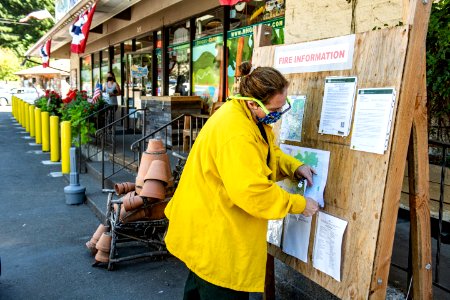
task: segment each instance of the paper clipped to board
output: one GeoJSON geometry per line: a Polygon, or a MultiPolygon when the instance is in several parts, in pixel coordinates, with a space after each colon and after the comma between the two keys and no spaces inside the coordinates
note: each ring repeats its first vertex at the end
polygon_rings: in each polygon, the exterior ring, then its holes
{"type": "Polygon", "coordinates": [[[347,221],[338,218],[321,211],[317,213],[316,220],[316,230],[313,249],[313,267],[323,272],[340,282],[341,280],[341,257],[343,236],[348,223],[347,221]]]}
{"type": "Polygon", "coordinates": [[[319,134],[328,134],[342,136],[348,136],[350,131],[353,110],[357,79],[356,77],[325,77],[325,83],[324,92],[321,115],[319,127],[319,134]]]}
{"type": "Polygon", "coordinates": [[[296,158],[300,161],[314,168],[317,174],[313,176],[313,186],[307,187],[305,189],[303,180],[301,181],[302,185],[300,188],[298,185],[298,181],[294,181],[290,179],[286,179],[279,183],[286,191],[303,195],[311,198],[318,202],[321,207],[324,207],[325,202],[323,196],[328,174],[330,156],[330,152],[322,150],[302,147],[284,144],[280,144],[280,147],[283,152],[296,158]]]}
{"type": "Polygon", "coordinates": [[[287,97],[291,100],[291,109],[287,113],[283,114],[282,119],[280,133],[280,140],[283,141],[288,140],[292,141],[301,142],[302,127],[304,115],[306,100],[306,95],[292,95],[287,97]]]}
{"type": "Polygon", "coordinates": [[[352,136],[350,146],[352,150],[356,150],[380,154],[384,154],[388,147],[392,123],[393,112],[395,104],[396,93],[394,88],[368,88],[368,89],[358,89],[352,136]]]}
{"type": "Polygon", "coordinates": [[[308,262],[308,252],[312,217],[307,217],[301,214],[288,214],[285,219],[284,223],[283,239],[282,248],[283,252],[295,257],[302,261],[306,263],[308,262]]]}

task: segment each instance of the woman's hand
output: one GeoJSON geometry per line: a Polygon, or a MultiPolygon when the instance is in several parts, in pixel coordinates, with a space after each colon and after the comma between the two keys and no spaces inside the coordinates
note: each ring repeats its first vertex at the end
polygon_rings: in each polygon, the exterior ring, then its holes
{"type": "Polygon", "coordinates": [[[317,211],[319,207],[317,202],[311,198],[307,197],[305,197],[306,201],[306,205],[304,211],[303,210],[302,214],[307,217],[314,215],[317,211]]]}
{"type": "Polygon", "coordinates": [[[313,174],[317,174],[315,170],[311,167],[308,165],[304,164],[298,168],[297,169],[294,174],[296,178],[301,179],[303,178],[307,180],[308,184],[308,186],[312,186],[313,184],[313,179],[312,181],[313,174]]]}

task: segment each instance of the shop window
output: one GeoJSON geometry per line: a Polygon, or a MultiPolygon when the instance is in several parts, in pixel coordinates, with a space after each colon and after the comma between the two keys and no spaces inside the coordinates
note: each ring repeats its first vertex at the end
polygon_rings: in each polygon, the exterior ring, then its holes
{"type": "Polygon", "coordinates": [[[98,83],[100,83],[100,53],[98,52],[93,54],[94,59],[93,62],[93,82],[94,86],[98,83]]]}
{"type": "Polygon", "coordinates": [[[252,25],[258,23],[280,17],[284,17],[285,13],[285,0],[268,0],[266,1],[258,1],[240,2],[236,4],[231,8],[230,13],[230,29],[252,25]]]}
{"type": "Polygon", "coordinates": [[[135,45],[135,51],[138,52],[151,52],[153,49],[153,39],[152,35],[147,35],[147,36],[136,38],[135,45]]]}
{"type": "Polygon", "coordinates": [[[111,64],[112,66],[112,70],[116,78],[116,80],[119,86],[122,86],[121,69],[121,46],[122,45],[118,44],[114,46],[114,53],[113,60],[111,64]]]}
{"type": "Polygon", "coordinates": [[[169,37],[169,44],[167,48],[168,55],[169,95],[178,94],[185,96],[189,95],[190,85],[190,59],[189,26],[189,22],[186,21],[170,27],[168,31],[169,37]]]}
{"type": "Polygon", "coordinates": [[[157,91],[156,95],[158,96],[162,96],[162,81],[163,83],[162,72],[163,68],[162,63],[162,31],[157,31],[156,46],[155,51],[157,66],[156,65],[157,71],[157,91]]]}
{"type": "Polygon", "coordinates": [[[251,61],[254,43],[253,36],[253,31],[255,25],[263,24],[272,27],[272,37],[271,42],[273,45],[284,44],[284,17],[279,15],[284,15],[284,1],[278,1],[276,5],[271,1],[261,2],[253,1],[247,3],[243,2],[236,4],[230,12],[230,29],[227,33],[228,62],[227,69],[228,79],[228,85],[227,95],[235,94],[237,92],[235,82],[240,75],[238,67],[242,62],[251,61]],[[262,3],[259,7],[260,11],[256,13],[255,7],[250,7],[254,3],[262,3]],[[241,24],[247,24],[252,22],[252,25],[241,27],[241,24]],[[235,12],[240,9],[241,15],[235,12]],[[261,20],[263,21],[257,22],[254,20],[261,20]],[[247,11],[244,8],[248,6],[247,11]],[[249,15],[248,11],[252,12],[249,15]],[[271,17],[276,16],[275,19],[271,17]]]}
{"type": "Polygon", "coordinates": [[[92,94],[92,72],[91,55],[87,55],[81,59],[81,90],[85,90],[90,94],[92,94]]]}
{"type": "Polygon", "coordinates": [[[108,49],[104,49],[101,53],[102,54],[101,65],[101,70],[100,74],[101,82],[106,82],[106,73],[109,72],[109,51],[108,49]]]}
{"type": "Polygon", "coordinates": [[[209,12],[195,19],[196,30],[195,33],[195,39],[197,39],[208,36],[223,33],[223,9],[221,8],[209,12]]]}
{"type": "Polygon", "coordinates": [[[219,8],[208,12],[203,15],[196,18],[195,21],[196,30],[195,39],[193,43],[193,64],[192,78],[193,94],[200,96],[210,108],[213,102],[222,101],[222,90],[223,50],[223,8],[219,8]]]}
{"type": "Polygon", "coordinates": [[[221,98],[222,94],[221,87],[222,89],[221,79],[223,64],[223,37],[221,34],[195,40],[193,46],[193,72],[192,76],[193,86],[193,94],[200,96],[209,107],[211,107],[212,103],[223,100],[221,98]]]}

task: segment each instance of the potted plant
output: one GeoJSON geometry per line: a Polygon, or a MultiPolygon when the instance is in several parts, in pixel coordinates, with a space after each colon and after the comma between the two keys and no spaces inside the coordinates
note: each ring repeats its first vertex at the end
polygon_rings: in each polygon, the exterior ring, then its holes
{"type": "Polygon", "coordinates": [[[63,104],[60,109],[61,119],[63,121],[71,121],[72,137],[72,142],[77,146],[85,144],[90,141],[90,135],[94,134],[96,129],[93,123],[88,118],[90,115],[104,107],[105,103],[101,98],[101,96],[94,100],[88,97],[86,91],[71,90],[67,95],[67,97],[62,100],[63,104]]]}
{"type": "Polygon", "coordinates": [[[43,111],[49,112],[50,115],[53,115],[60,116],[60,108],[62,104],[62,102],[61,95],[54,91],[46,90],[44,95],[35,100],[35,106],[39,108],[43,111]]]}

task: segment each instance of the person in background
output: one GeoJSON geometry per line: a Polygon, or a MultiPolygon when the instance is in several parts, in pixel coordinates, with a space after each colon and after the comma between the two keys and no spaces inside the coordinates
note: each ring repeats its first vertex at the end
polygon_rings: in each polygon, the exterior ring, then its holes
{"type": "Polygon", "coordinates": [[[319,209],[316,201],[298,194],[290,194],[275,183],[286,177],[296,180],[306,180],[311,187],[314,169],[292,157],[283,153],[275,144],[275,138],[270,125],[277,121],[291,107],[287,97],[288,81],[276,69],[268,67],[260,67],[251,72],[251,64],[245,63],[240,66],[243,76],[240,87],[240,94],[230,98],[206,123],[200,132],[189,155],[178,186],[173,197],[164,211],[169,221],[168,232],[165,240],[168,250],[186,264],[190,271],[185,285],[184,299],[249,299],[249,292],[263,292],[264,288],[267,253],[266,237],[268,220],[284,218],[288,213],[311,216],[319,209]]]}
{"type": "Polygon", "coordinates": [[[107,93],[109,97],[108,104],[115,106],[117,108],[118,103],[117,98],[117,96],[121,95],[121,93],[120,86],[117,84],[115,76],[113,72],[109,71],[106,75],[106,82],[103,88],[103,92],[107,93]]]}
{"type": "Polygon", "coordinates": [[[108,108],[107,120],[109,124],[113,122],[115,119],[115,113],[117,110],[118,105],[117,96],[122,94],[119,86],[116,81],[115,74],[111,71],[109,71],[106,75],[106,82],[104,86],[103,87],[103,91],[106,95],[107,93],[106,101],[112,108],[110,111],[108,108]]]}
{"type": "Polygon", "coordinates": [[[175,88],[175,93],[177,93],[181,95],[182,96],[187,96],[188,94],[184,85],[184,84],[186,81],[186,77],[183,75],[179,75],[177,78],[177,80],[175,88]]]}

